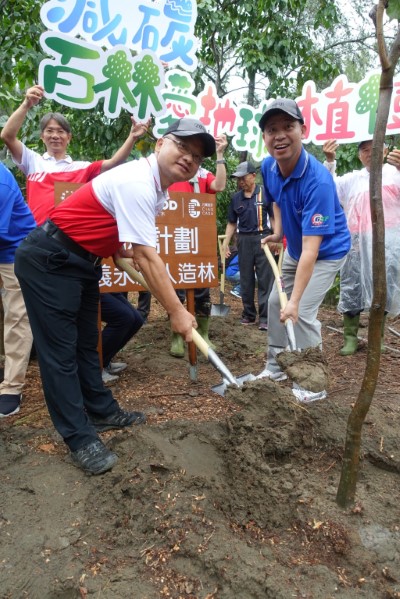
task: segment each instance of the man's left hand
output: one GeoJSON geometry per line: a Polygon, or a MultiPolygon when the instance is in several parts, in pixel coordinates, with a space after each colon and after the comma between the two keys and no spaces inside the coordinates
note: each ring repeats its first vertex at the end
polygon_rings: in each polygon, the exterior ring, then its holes
{"type": "Polygon", "coordinates": [[[227,147],[228,146],[228,142],[225,134],[221,134],[220,136],[215,137],[216,147],[216,153],[222,155],[227,147]]]}
{"type": "Polygon", "coordinates": [[[400,150],[396,149],[393,149],[387,156],[387,162],[392,165],[395,166],[399,171],[400,169],[400,150]]]}
{"type": "Polygon", "coordinates": [[[146,123],[136,122],[135,119],[131,115],[131,119],[132,125],[130,134],[135,137],[139,138],[143,136],[147,133],[149,128],[151,125],[151,117],[146,123]]]}

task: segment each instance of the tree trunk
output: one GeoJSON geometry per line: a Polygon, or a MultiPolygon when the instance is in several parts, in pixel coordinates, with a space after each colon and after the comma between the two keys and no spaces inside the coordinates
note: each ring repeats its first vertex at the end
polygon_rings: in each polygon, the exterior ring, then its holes
{"type": "Polygon", "coordinates": [[[381,349],[381,333],[386,303],[385,229],[382,199],[382,153],[393,88],[393,76],[400,54],[400,32],[398,31],[388,58],[383,37],[382,19],[385,7],[385,0],[379,0],[376,15],[376,30],[379,52],[382,68],[376,125],[374,133],[370,177],[370,202],[372,229],[372,253],[373,299],[369,318],[367,359],[365,373],[357,400],[349,416],[341,475],[336,500],[341,507],[345,507],[354,501],[359,467],[362,427],[372,401],[376,387],[379,372],[381,349]]]}

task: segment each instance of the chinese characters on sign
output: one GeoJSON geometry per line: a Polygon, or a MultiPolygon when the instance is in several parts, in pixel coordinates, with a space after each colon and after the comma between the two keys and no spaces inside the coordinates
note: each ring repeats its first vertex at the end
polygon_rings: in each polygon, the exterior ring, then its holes
{"type": "MultiPolygon", "coordinates": [[[[169,200],[165,206],[163,212],[156,218],[157,232],[157,251],[163,260],[174,288],[183,288],[187,289],[216,287],[218,283],[218,263],[216,250],[217,244],[216,211],[215,196],[210,194],[183,193],[171,192],[169,200]]],[[[121,273],[110,259],[103,261],[103,277],[100,283],[100,291],[105,292],[127,290],[141,290],[140,285],[130,280],[126,273],[121,273]]]]}
{"type": "Polygon", "coordinates": [[[162,90],[164,86],[164,70],[158,59],[153,53],[146,51],[135,57],[125,48],[120,46],[106,52],[82,41],[64,36],[56,36],[48,32],[41,35],[41,46],[55,58],[42,60],[39,69],[39,79],[45,88],[46,96],[70,107],[90,109],[96,106],[100,98],[104,98],[104,111],[107,117],[112,118],[118,117],[123,108],[136,115],[138,121],[145,121],[152,115],[164,114],[165,108],[162,99],[162,90]]]}
{"type": "Polygon", "coordinates": [[[51,58],[42,61],[39,70],[39,81],[45,89],[46,96],[70,107],[90,109],[97,105],[100,99],[104,98],[104,113],[110,118],[118,117],[122,109],[128,110],[138,121],[146,121],[150,115],[156,116],[165,112],[161,91],[164,86],[164,62],[171,67],[178,66],[190,71],[197,67],[196,53],[198,42],[194,35],[194,27],[197,16],[197,4],[188,0],[140,1],[112,0],[51,0],[41,7],[41,18],[48,31],[41,36],[40,42],[43,49],[51,58]]]}
{"type": "MultiPolygon", "coordinates": [[[[232,146],[239,151],[248,151],[256,161],[261,161],[266,155],[266,151],[258,124],[261,117],[273,99],[262,102],[258,108],[243,104],[236,104],[229,99],[219,98],[213,83],[207,83],[203,91],[198,95],[194,95],[194,83],[190,75],[181,71],[174,70],[166,72],[165,81],[165,88],[162,93],[167,110],[166,114],[156,119],[155,135],[162,135],[170,123],[177,118],[188,116],[200,119],[215,137],[223,132],[232,137],[232,146]]],[[[301,108],[307,128],[305,141],[321,145],[328,139],[335,138],[341,143],[353,143],[372,138],[375,124],[379,90],[379,75],[371,72],[360,83],[350,83],[345,75],[341,75],[334,80],[330,87],[317,93],[315,82],[309,81],[304,84],[301,95],[295,98],[301,108]]],[[[394,91],[387,129],[387,134],[400,133],[400,75],[394,81],[394,91]]]]}
{"type": "Polygon", "coordinates": [[[179,66],[193,72],[197,65],[196,52],[198,41],[193,34],[197,16],[197,5],[195,0],[51,0],[41,7],[41,19],[48,30],[74,38],[78,36],[93,45],[110,49],[121,45],[137,53],[148,50],[156,53],[160,60],[172,66],[179,66]]]}
{"type": "MultiPolygon", "coordinates": [[[[216,221],[216,204],[215,195],[209,194],[171,192],[169,200],[164,207],[162,213],[156,217],[157,237],[157,243],[156,250],[163,260],[172,283],[175,288],[208,288],[218,286],[217,232],[216,221]]],[[[129,278],[126,273],[119,271],[111,257],[104,260],[102,265],[103,276],[100,282],[100,292],[135,291],[142,289],[139,284],[129,278]]],[[[55,206],[65,199],[83,184],[77,183],[56,182],[54,188],[55,206]]]]}
{"type": "MultiPolygon", "coordinates": [[[[213,82],[206,83],[203,90],[196,95],[194,81],[189,73],[197,67],[196,52],[198,41],[193,32],[197,16],[196,0],[71,0],[50,0],[41,7],[41,18],[48,31],[41,35],[41,44],[48,57],[41,62],[39,70],[39,83],[44,86],[46,96],[62,104],[79,109],[93,108],[100,100],[104,100],[104,111],[107,117],[116,118],[124,108],[139,121],[146,121],[150,115],[156,117],[155,135],[162,135],[172,121],[186,116],[200,119],[214,136],[225,133],[232,138],[232,146],[239,151],[248,151],[256,161],[260,161],[267,155],[258,124],[271,99],[255,107],[218,96],[213,82]]],[[[305,141],[321,145],[328,139],[334,138],[341,142],[358,142],[372,137],[375,124],[379,90],[379,73],[371,72],[360,83],[350,83],[345,75],[338,76],[327,89],[317,92],[314,81],[306,82],[297,101],[302,111],[307,128],[305,141]]],[[[394,90],[386,134],[400,134],[400,74],[394,80],[394,90]]]]}

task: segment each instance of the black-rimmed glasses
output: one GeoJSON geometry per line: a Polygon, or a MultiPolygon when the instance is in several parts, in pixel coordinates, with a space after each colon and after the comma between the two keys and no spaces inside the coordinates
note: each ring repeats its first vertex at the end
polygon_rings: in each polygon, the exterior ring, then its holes
{"type": "Polygon", "coordinates": [[[176,145],[181,155],[190,155],[192,158],[193,162],[197,164],[197,165],[201,165],[204,159],[204,157],[190,150],[188,146],[184,143],[179,140],[173,139],[175,138],[165,136],[164,139],[166,139],[174,142],[176,145]]]}

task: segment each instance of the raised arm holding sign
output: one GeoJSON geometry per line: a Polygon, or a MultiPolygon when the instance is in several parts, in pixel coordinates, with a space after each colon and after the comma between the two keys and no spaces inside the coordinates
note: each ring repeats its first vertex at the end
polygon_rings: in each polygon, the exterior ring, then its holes
{"type": "Polygon", "coordinates": [[[9,118],[1,133],[1,138],[7,146],[16,165],[28,177],[27,190],[27,200],[37,223],[42,224],[46,219],[55,202],[54,193],[54,186],[55,182],[74,183],[85,183],[91,180],[96,176],[126,161],[130,154],[136,141],[147,132],[148,123],[136,123],[132,117],[132,124],[128,137],[122,145],[110,159],[93,162],[73,160],[67,153],[68,146],[72,137],[71,128],[66,118],[61,113],[48,113],[43,116],[40,122],[41,139],[46,147],[46,152],[42,155],[30,149],[18,139],[18,135],[29,110],[40,102],[44,94],[43,87],[36,85],[27,90],[23,102],[9,118]]]}

